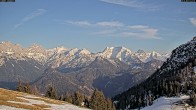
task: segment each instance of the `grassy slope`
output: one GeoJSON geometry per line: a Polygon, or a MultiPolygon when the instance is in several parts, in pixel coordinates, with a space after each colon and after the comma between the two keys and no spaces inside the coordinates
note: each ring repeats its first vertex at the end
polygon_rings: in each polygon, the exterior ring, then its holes
{"type": "MultiPolygon", "coordinates": [[[[45,108],[52,109],[50,108],[51,106],[49,105],[62,106],[66,104],[69,104],[67,103],[62,101],[50,99],[45,97],[36,96],[20,92],[8,90],[0,88],[0,105],[11,106],[11,107],[20,108],[28,109],[33,110],[40,110],[47,109],[45,108]],[[41,102],[43,103],[38,103],[32,104],[34,103],[28,101],[32,101],[32,100],[36,102],[41,102]]],[[[69,105],[71,105],[70,103],[69,105]]]]}

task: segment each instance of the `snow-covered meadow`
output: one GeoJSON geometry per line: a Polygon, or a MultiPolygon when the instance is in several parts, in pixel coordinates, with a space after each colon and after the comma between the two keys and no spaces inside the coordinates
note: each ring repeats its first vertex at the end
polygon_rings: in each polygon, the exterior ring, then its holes
{"type": "Polygon", "coordinates": [[[196,110],[190,107],[186,104],[184,103],[185,104],[180,104],[176,102],[182,101],[190,98],[188,97],[190,96],[182,95],[184,96],[176,97],[161,97],[157,99],[154,101],[153,100],[153,105],[142,108],[141,110],[196,110]]]}

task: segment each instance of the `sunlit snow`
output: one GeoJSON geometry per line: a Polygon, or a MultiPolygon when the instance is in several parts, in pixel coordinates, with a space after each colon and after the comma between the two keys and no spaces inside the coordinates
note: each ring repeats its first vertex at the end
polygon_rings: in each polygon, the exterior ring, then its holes
{"type": "MultiPolygon", "coordinates": [[[[187,99],[190,97],[188,96],[184,96],[186,95],[179,97],[161,97],[153,101],[153,105],[149,106],[146,107],[141,109],[142,110],[185,110],[185,104],[180,104],[182,105],[178,104],[174,104],[177,102],[182,100],[187,99]]],[[[189,110],[188,107],[187,110],[189,110]]]]}
{"type": "MultiPolygon", "coordinates": [[[[76,106],[68,103],[58,104],[54,104],[48,103],[44,101],[40,100],[42,98],[30,95],[28,95],[21,97],[16,97],[24,100],[26,100],[29,102],[23,102],[11,101],[7,101],[9,102],[19,104],[29,105],[38,104],[42,104],[50,106],[49,109],[54,110],[88,110],[88,109],[76,106]]],[[[26,109],[21,109],[20,107],[20,109],[12,107],[1,105],[0,106],[0,110],[24,110],[26,109]]]]}

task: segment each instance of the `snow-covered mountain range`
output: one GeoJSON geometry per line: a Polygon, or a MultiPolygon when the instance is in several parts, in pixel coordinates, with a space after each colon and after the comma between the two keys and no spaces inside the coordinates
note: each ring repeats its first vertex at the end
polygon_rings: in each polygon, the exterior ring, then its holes
{"type": "MultiPolygon", "coordinates": [[[[90,64],[97,57],[101,57],[109,59],[118,59],[123,62],[127,64],[135,63],[139,63],[141,62],[145,63],[150,61],[155,60],[165,61],[169,56],[169,54],[161,54],[157,52],[154,51],[150,53],[146,52],[142,50],[138,50],[137,52],[134,52],[124,47],[107,47],[101,52],[96,53],[92,53],[86,49],[78,49],[76,48],[72,49],[68,49],[64,47],[58,47],[51,49],[44,49],[42,46],[35,44],[28,48],[24,48],[22,47],[18,44],[12,44],[11,42],[8,41],[0,43],[0,56],[4,56],[11,57],[14,59],[20,60],[24,60],[26,58],[30,58],[40,62],[41,63],[46,65],[50,65],[54,67],[58,67],[62,65],[69,67],[79,67],[90,64]]],[[[2,65],[3,61],[2,57],[0,60],[0,64],[2,65]]]]}
{"type": "Polygon", "coordinates": [[[48,85],[49,84],[56,85],[59,94],[65,90],[74,92],[78,90],[78,89],[82,91],[86,94],[90,94],[95,87],[101,90],[108,96],[112,96],[119,93],[140,82],[144,80],[152,74],[155,70],[161,66],[168,56],[168,54],[162,54],[152,51],[154,52],[149,53],[139,49],[136,53],[124,47],[106,47],[102,52],[94,53],[91,52],[86,49],[70,49],[63,47],[58,47],[51,49],[46,49],[38,44],[34,44],[26,49],[18,44],[14,44],[10,42],[2,42],[0,45],[0,87],[7,88],[12,88],[16,87],[18,79],[25,81],[27,80],[38,86],[39,89],[44,93],[48,85]]]}

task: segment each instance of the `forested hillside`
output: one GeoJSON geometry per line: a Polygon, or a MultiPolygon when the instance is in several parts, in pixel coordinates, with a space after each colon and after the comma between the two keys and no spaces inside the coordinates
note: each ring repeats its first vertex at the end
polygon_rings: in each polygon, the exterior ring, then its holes
{"type": "Polygon", "coordinates": [[[140,84],[133,87],[123,93],[116,96],[112,99],[116,102],[116,105],[117,109],[132,109],[144,107],[153,104],[153,100],[154,100],[162,96],[167,96],[169,97],[174,96],[178,96],[181,94],[188,94],[186,95],[194,94],[196,91],[196,77],[194,69],[196,65],[196,37],[195,37],[190,41],[185,44],[181,45],[172,51],[172,54],[170,58],[168,58],[166,62],[164,62],[160,69],[159,69],[151,76],[146,80],[140,84]]]}

